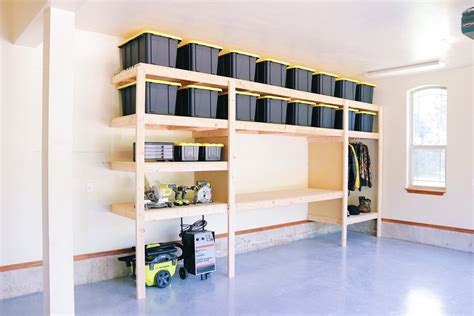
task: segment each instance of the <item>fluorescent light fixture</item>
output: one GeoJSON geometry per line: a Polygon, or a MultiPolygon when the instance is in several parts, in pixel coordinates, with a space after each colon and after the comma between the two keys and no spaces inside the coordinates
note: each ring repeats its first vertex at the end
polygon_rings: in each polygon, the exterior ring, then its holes
{"type": "Polygon", "coordinates": [[[438,69],[445,67],[445,63],[439,60],[434,60],[421,63],[403,66],[384,69],[366,72],[366,76],[372,78],[377,78],[393,76],[410,74],[420,72],[438,69]]]}

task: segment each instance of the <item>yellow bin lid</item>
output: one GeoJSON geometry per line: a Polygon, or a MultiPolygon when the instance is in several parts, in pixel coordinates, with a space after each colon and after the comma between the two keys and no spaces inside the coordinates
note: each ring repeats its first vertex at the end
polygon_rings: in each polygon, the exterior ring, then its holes
{"type": "Polygon", "coordinates": [[[327,72],[321,71],[317,71],[313,73],[313,75],[324,74],[322,75],[327,75],[332,77],[336,77],[336,78],[340,76],[338,75],[327,72]]]}
{"type": "Polygon", "coordinates": [[[182,142],[184,143],[178,143],[177,146],[202,146],[202,144],[200,143],[186,143],[182,142]]]}
{"type": "MultiPolygon", "coordinates": [[[[251,96],[260,97],[260,94],[254,93],[243,91],[235,91],[236,94],[245,95],[251,96]]],[[[225,92],[224,92],[218,95],[227,95],[228,93],[228,91],[227,91],[225,92]]]]}
{"type": "Polygon", "coordinates": [[[293,99],[295,100],[290,100],[289,103],[300,103],[307,104],[313,106],[317,105],[316,104],[315,102],[305,101],[306,100],[293,99]]]}
{"type": "Polygon", "coordinates": [[[321,103],[319,103],[315,106],[318,106],[330,108],[339,109],[339,107],[334,105],[327,104],[321,103]]]}
{"type": "Polygon", "coordinates": [[[151,34],[169,38],[174,39],[179,41],[183,40],[181,38],[176,36],[150,30],[143,30],[131,36],[122,42],[118,45],[119,49],[121,47],[130,41],[144,34],[151,34]]]}
{"type": "Polygon", "coordinates": [[[200,145],[203,145],[201,146],[210,147],[224,147],[224,144],[218,143],[204,143],[200,145]]]}
{"type": "Polygon", "coordinates": [[[223,56],[231,53],[235,53],[243,55],[246,55],[252,57],[258,58],[261,56],[254,54],[238,50],[230,50],[228,51],[222,51],[219,55],[219,56],[223,56]]]}
{"type": "Polygon", "coordinates": [[[307,67],[296,65],[292,65],[287,68],[288,69],[299,69],[306,70],[312,72],[316,71],[315,70],[307,67]]]}
{"type": "Polygon", "coordinates": [[[192,88],[196,89],[207,90],[213,91],[222,92],[222,89],[218,88],[204,86],[198,85],[187,85],[177,89],[179,90],[190,89],[192,88]]]}
{"type": "Polygon", "coordinates": [[[359,84],[365,85],[369,86],[376,87],[376,85],[372,83],[366,82],[359,82],[359,84]]]}
{"type": "Polygon", "coordinates": [[[260,99],[273,99],[285,101],[290,101],[290,98],[287,98],[275,96],[266,95],[268,96],[262,96],[257,98],[260,99]]]}
{"type": "Polygon", "coordinates": [[[359,83],[359,81],[352,79],[341,77],[340,77],[335,80],[337,81],[342,81],[342,80],[346,81],[350,81],[355,83],[359,83]]]}
{"type": "MultiPolygon", "coordinates": [[[[153,83],[169,85],[181,87],[181,83],[167,81],[151,79],[146,79],[145,82],[149,82],[153,83]]],[[[134,81],[132,82],[118,87],[118,90],[120,90],[130,86],[136,85],[136,81],[134,81]]]]}
{"type": "Polygon", "coordinates": [[[283,62],[275,59],[269,58],[262,58],[264,59],[260,59],[255,62],[258,63],[259,63],[268,61],[282,64],[288,66],[289,64],[290,63],[283,62]]]}
{"type": "Polygon", "coordinates": [[[375,115],[373,116],[377,115],[377,113],[368,111],[358,111],[358,114],[362,114],[375,115]]]}
{"type": "Polygon", "coordinates": [[[213,44],[211,44],[195,40],[190,40],[180,43],[177,47],[179,48],[189,44],[196,44],[209,47],[214,48],[221,50],[223,49],[223,47],[213,44]]]}

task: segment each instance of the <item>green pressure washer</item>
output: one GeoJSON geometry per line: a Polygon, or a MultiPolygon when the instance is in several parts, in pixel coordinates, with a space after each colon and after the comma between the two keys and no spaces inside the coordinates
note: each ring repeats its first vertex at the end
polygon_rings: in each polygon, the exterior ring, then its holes
{"type": "MultiPolygon", "coordinates": [[[[183,260],[183,248],[181,244],[177,243],[161,243],[163,244],[156,243],[156,244],[145,245],[145,282],[147,286],[155,286],[159,288],[166,288],[171,282],[171,278],[176,272],[178,261],[183,260]]],[[[126,263],[127,267],[130,267],[132,276],[136,277],[136,255],[134,254],[118,258],[118,260],[126,263]]]]}

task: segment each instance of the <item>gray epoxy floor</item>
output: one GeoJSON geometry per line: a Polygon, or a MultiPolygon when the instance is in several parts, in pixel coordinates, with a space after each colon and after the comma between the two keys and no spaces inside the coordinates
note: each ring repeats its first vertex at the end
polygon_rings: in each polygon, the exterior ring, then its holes
{"type": "MultiPolygon", "coordinates": [[[[339,233],[296,242],[284,246],[274,247],[237,256],[237,276],[233,281],[225,277],[225,260],[219,260],[221,269],[208,280],[202,281],[192,276],[183,281],[176,275],[168,289],[147,288],[147,299],[140,302],[134,299],[135,288],[132,280],[127,278],[117,279],[76,287],[76,313],[80,315],[125,315],[132,314],[191,315],[273,315],[277,314],[296,315],[300,314],[395,315],[474,315],[474,254],[384,238],[378,239],[368,235],[350,232],[346,250],[339,246],[339,233]]],[[[42,299],[41,293],[0,301],[0,315],[33,315],[41,313],[42,299]]]]}

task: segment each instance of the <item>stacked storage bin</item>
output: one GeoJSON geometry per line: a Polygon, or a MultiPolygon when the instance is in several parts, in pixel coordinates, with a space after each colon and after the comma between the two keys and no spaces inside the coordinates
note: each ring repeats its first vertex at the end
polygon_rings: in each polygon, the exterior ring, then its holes
{"type": "Polygon", "coordinates": [[[359,101],[367,103],[373,103],[374,88],[377,86],[373,84],[366,82],[359,82],[356,87],[356,100],[359,101]]]}
{"type": "Polygon", "coordinates": [[[177,46],[180,41],[181,43],[181,38],[174,36],[148,30],[145,30],[131,37],[123,42],[118,46],[121,50],[122,68],[126,69],[140,63],[145,63],[158,65],[175,68],[176,64],[177,46]]]}
{"type": "Polygon", "coordinates": [[[312,82],[312,90],[310,90],[314,93],[331,96],[335,96],[335,81],[338,76],[338,75],[333,74],[319,71],[320,72],[315,72],[313,73],[312,82]]]}
{"type": "Polygon", "coordinates": [[[340,98],[352,100],[355,100],[356,94],[356,88],[358,81],[346,78],[337,78],[335,84],[335,96],[340,98]]]}
{"type": "Polygon", "coordinates": [[[218,93],[222,91],[222,89],[197,85],[188,85],[178,89],[176,114],[182,116],[186,116],[206,118],[216,118],[217,112],[217,107],[218,93]]]}
{"type": "Polygon", "coordinates": [[[278,124],[286,124],[287,104],[290,99],[274,96],[264,96],[257,98],[256,113],[256,121],[261,122],[273,123],[278,124]]]}
{"type": "Polygon", "coordinates": [[[375,112],[365,111],[360,111],[356,113],[355,120],[355,130],[359,131],[368,132],[373,132],[374,119],[376,115],[376,113],[375,112]]]}
{"type": "Polygon", "coordinates": [[[203,143],[199,148],[199,160],[202,161],[220,161],[222,158],[222,156],[224,145],[219,143],[215,144],[216,143],[203,143]]]}
{"type": "MultiPolygon", "coordinates": [[[[146,84],[145,91],[145,113],[154,114],[175,115],[177,92],[178,88],[182,85],[178,83],[159,80],[146,79],[145,84],[146,84]]],[[[122,107],[122,115],[131,115],[136,113],[136,81],[117,88],[120,90],[122,107]]]]}
{"type": "MultiPolygon", "coordinates": [[[[359,111],[355,109],[349,108],[348,115],[348,126],[349,130],[355,130],[355,119],[356,115],[359,111]]],[[[335,123],[335,128],[338,129],[343,129],[343,109],[341,108],[336,110],[335,123]]]]}
{"type": "Polygon", "coordinates": [[[313,107],[312,114],[312,127],[330,128],[334,128],[335,124],[336,111],[339,107],[337,106],[325,104],[320,103],[313,107]]]}
{"type": "MultiPolygon", "coordinates": [[[[256,104],[257,98],[261,95],[253,93],[240,91],[236,91],[236,120],[245,121],[255,121],[256,104]]],[[[228,119],[228,93],[226,92],[219,95],[218,99],[217,114],[217,118],[222,119],[228,119]]]]}
{"type": "Polygon", "coordinates": [[[262,59],[257,60],[255,81],[258,82],[278,86],[285,87],[286,83],[286,74],[287,68],[289,64],[284,62],[268,58],[262,59]]]}
{"type": "Polygon", "coordinates": [[[287,111],[286,124],[305,126],[311,126],[312,115],[313,107],[316,106],[316,103],[302,100],[292,100],[288,102],[287,111]]]}
{"type": "Polygon", "coordinates": [[[177,161],[198,161],[199,159],[199,152],[200,146],[203,144],[197,143],[178,143],[178,144],[174,146],[174,160],[177,161]]]}
{"type": "Polygon", "coordinates": [[[315,70],[308,68],[294,65],[287,68],[286,83],[286,87],[289,88],[298,90],[302,91],[311,92],[312,86],[312,74],[315,70]]]}
{"type": "Polygon", "coordinates": [[[255,81],[255,77],[256,61],[259,56],[257,55],[236,50],[232,50],[227,52],[223,52],[219,54],[218,65],[218,69],[217,74],[223,76],[239,79],[251,81],[255,81]]]}
{"type": "Polygon", "coordinates": [[[223,49],[223,48],[219,46],[198,41],[192,40],[193,41],[183,42],[178,46],[177,57],[177,68],[194,71],[207,73],[217,75],[218,57],[219,51],[223,49]]]}

